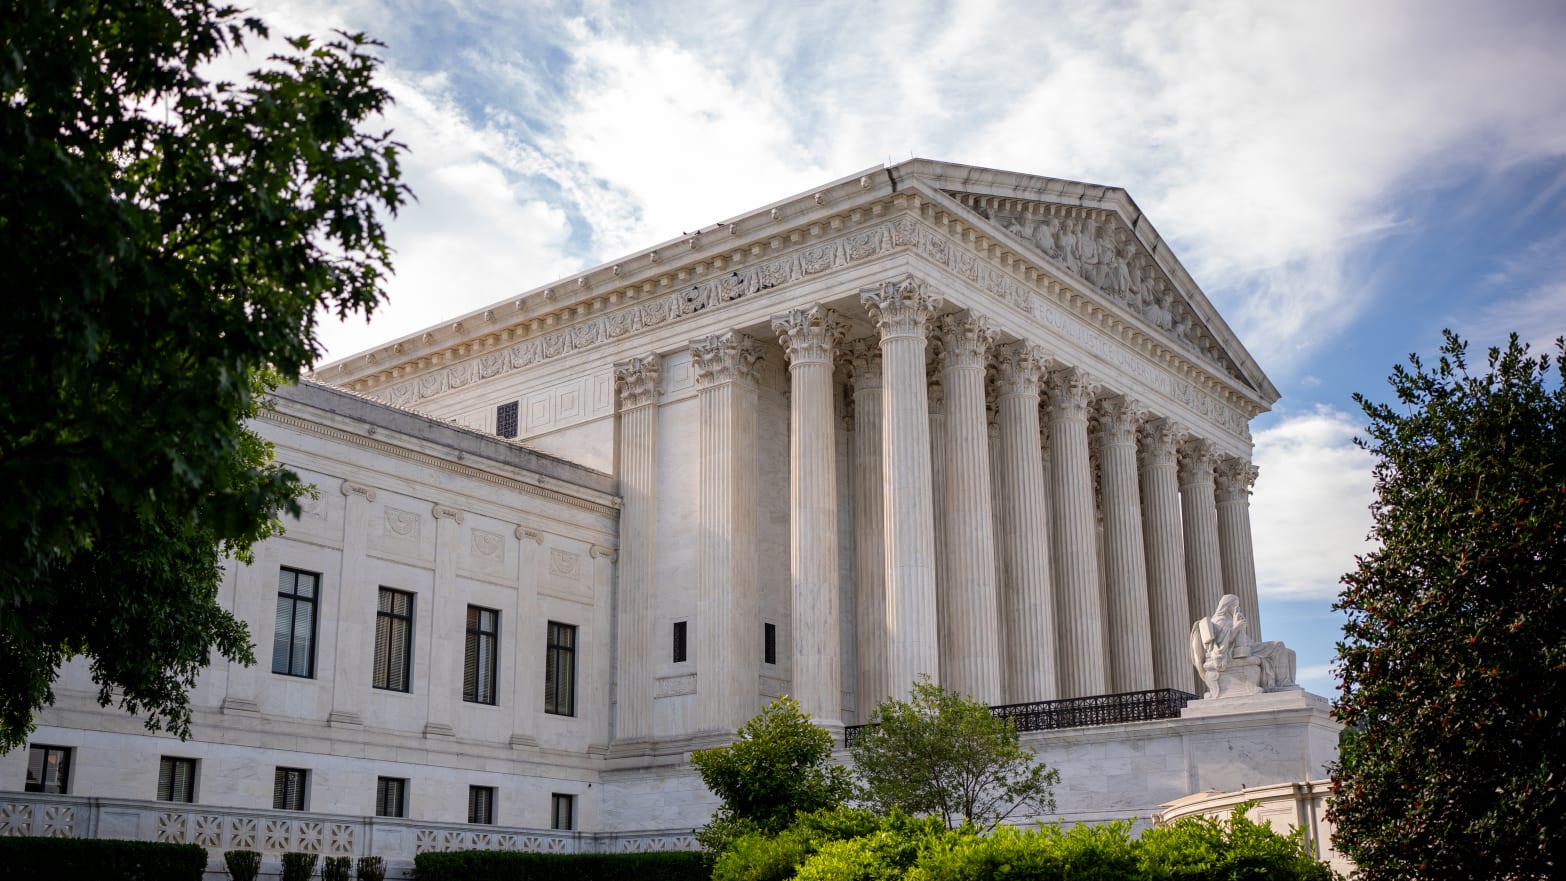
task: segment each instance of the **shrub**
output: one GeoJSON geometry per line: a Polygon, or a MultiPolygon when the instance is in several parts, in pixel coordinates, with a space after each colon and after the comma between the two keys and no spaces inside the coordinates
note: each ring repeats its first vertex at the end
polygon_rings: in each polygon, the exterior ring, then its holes
{"type": "Polygon", "coordinates": [[[708,878],[707,855],[700,852],[665,852],[618,854],[548,854],[494,851],[439,852],[420,853],[414,860],[414,881],[704,881],[708,878]]]}
{"type": "Polygon", "coordinates": [[[323,881],[350,881],[352,869],[352,858],[345,856],[328,857],[324,863],[321,875],[323,881]]]}
{"type": "Polygon", "coordinates": [[[255,881],[259,873],[261,858],[260,852],[250,850],[230,850],[224,853],[224,859],[230,875],[233,881],[255,881]]]}
{"type": "Polygon", "coordinates": [[[290,852],[284,854],[282,858],[282,866],[281,881],[307,881],[313,876],[318,858],[317,854],[298,852],[290,852]]]}
{"type": "Polygon", "coordinates": [[[197,845],[90,839],[7,837],[0,840],[0,875],[11,878],[59,881],[201,881],[206,869],[208,852],[197,845]]]}
{"type": "Polygon", "coordinates": [[[865,809],[838,808],[798,814],[793,825],[773,837],[755,831],[733,840],[717,858],[712,871],[713,881],[783,881],[793,876],[796,869],[811,855],[828,843],[856,838],[877,831],[884,821],[865,809]]]}
{"type": "Polygon", "coordinates": [[[1254,802],[1238,805],[1227,821],[1204,817],[1187,817],[1165,828],[1148,830],[1141,838],[1140,868],[1149,881],[1172,879],[1237,878],[1266,878],[1278,881],[1331,881],[1333,874],[1328,867],[1308,856],[1302,829],[1289,834],[1275,833],[1269,825],[1259,825],[1249,820],[1244,813],[1254,802]]]}
{"type": "Polygon", "coordinates": [[[379,856],[365,856],[358,859],[357,868],[357,875],[358,881],[385,881],[385,870],[383,858],[379,856]]]}

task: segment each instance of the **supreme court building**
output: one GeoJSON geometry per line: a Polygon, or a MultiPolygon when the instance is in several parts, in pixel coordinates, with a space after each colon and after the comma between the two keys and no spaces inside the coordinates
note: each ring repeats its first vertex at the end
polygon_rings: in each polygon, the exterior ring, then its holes
{"type": "MultiPolygon", "coordinates": [[[[213,668],[198,688],[195,739],[181,744],[90,702],[83,670],[68,670],[33,742],[74,764],[74,780],[51,794],[0,793],[0,826],[42,835],[47,811],[75,810],[69,832],[283,849],[400,855],[465,846],[570,850],[684,847],[715,804],[686,764],[689,750],[722,742],[776,695],[792,694],[818,723],[838,733],[922,676],[995,706],[1200,689],[1190,652],[1191,624],[1232,593],[1261,639],[1248,501],[1255,477],[1248,426],[1279,394],[1126,192],[1115,188],[920,159],[855,174],[321,368],[255,424],[321,495],[246,567],[233,567],[222,600],[251,626],[260,665],[213,668]],[[201,781],[177,811],[165,800],[164,771],[201,781]]],[[[1335,754],[1336,730],[1320,698],[1297,692],[1175,706],[1165,717],[1042,730],[1026,738],[1063,775],[1057,796],[1064,819],[1143,817],[1190,793],[1316,779],[1335,754]]],[[[0,790],[17,789],[37,749],[0,757],[0,790]]]]}

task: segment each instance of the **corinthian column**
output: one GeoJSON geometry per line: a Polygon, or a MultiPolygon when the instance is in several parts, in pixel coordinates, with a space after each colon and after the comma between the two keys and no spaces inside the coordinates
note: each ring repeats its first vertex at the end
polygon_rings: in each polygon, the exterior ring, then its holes
{"type": "Polygon", "coordinates": [[[791,419],[790,448],[791,506],[790,510],[794,695],[817,724],[840,726],[841,691],[837,525],[835,421],[833,398],[833,353],[842,335],[842,326],[830,310],[818,305],[777,316],[771,322],[789,359],[791,383],[791,419]]]}
{"type": "Polygon", "coordinates": [[[921,675],[939,679],[939,654],[937,633],[929,426],[925,381],[925,324],[943,301],[913,276],[861,290],[860,297],[881,333],[883,373],[883,462],[889,654],[888,669],[894,695],[905,695],[921,675]]]}
{"type": "Polygon", "coordinates": [[[757,402],[755,367],[762,357],[760,345],[750,337],[733,331],[692,341],[691,348],[700,411],[697,606],[695,621],[695,658],[699,684],[697,699],[699,726],[702,730],[733,731],[753,715],[759,677],[754,644],[759,622],[756,547],[757,402]]]}
{"type": "Polygon", "coordinates": [[[615,737],[619,740],[645,740],[651,737],[654,689],[652,652],[655,593],[657,422],[661,361],[657,355],[647,355],[614,365],[620,410],[620,490],[622,498],[620,567],[617,621],[619,667],[616,685],[615,737]]]}
{"type": "Polygon", "coordinates": [[[1216,606],[1223,593],[1213,475],[1216,455],[1209,442],[1193,438],[1182,447],[1179,476],[1184,528],[1188,609],[1193,618],[1209,614],[1216,606]]]}
{"type": "Polygon", "coordinates": [[[953,691],[988,704],[1000,703],[1003,694],[999,658],[995,649],[997,634],[997,594],[985,382],[986,357],[995,333],[983,316],[945,315],[938,320],[937,331],[942,341],[943,384],[947,407],[946,438],[945,500],[938,517],[945,536],[944,582],[949,595],[950,643],[942,648],[941,667],[942,684],[953,691]]]}
{"type": "Polygon", "coordinates": [[[1097,387],[1076,369],[1062,369],[1050,375],[1050,437],[1055,564],[1053,571],[1056,597],[1062,697],[1070,698],[1108,693],[1107,659],[1104,646],[1101,597],[1099,593],[1096,524],[1087,432],[1087,407],[1097,387]]]}
{"type": "Polygon", "coordinates": [[[1189,633],[1192,622],[1205,612],[1191,613],[1187,596],[1183,532],[1179,486],[1177,476],[1177,451],[1186,434],[1171,420],[1160,419],[1143,426],[1141,452],[1142,478],[1142,507],[1155,687],[1192,691],[1194,673],[1189,653],[1189,633]]]}
{"type": "MultiPolygon", "coordinates": [[[[945,509],[946,477],[946,406],[944,389],[939,368],[939,337],[929,340],[926,386],[929,430],[932,513],[945,509]]],[[[934,542],[932,560],[936,601],[937,642],[942,656],[953,638],[950,629],[952,615],[949,607],[951,594],[945,579],[946,537],[944,528],[937,521],[933,528],[934,542]]],[[[893,693],[898,693],[894,682],[893,693]]]]}
{"type": "Polygon", "coordinates": [[[1137,461],[1137,431],[1147,412],[1138,404],[1122,396],[1099,401],[1099,453],[1104,531],[1105,569],[1108,600],[1109,646],[1113,690],[1120,693],[1153,688],[1154,678],[1146,568],[1137,461]]]}
{"type": "Polygon", "coordinates": [[[1226,457],[1217,466],[1215,472],[1218,532],[1224,592],[1236,595],[1250,623],[1249,629],[1251,638],[1260,641],[1261,636],[1255,567],[1249,511],[1249,496],[1259,471],[1254,464],[1236,457],[1226,457]]]}
{"type": "Polygon", "coordinates": [[[1012,703],[1052,700],[1058,698],[1055,613],[1051,584],[1049,503],[1040,445],[1039,392],[1044,360],[1038,348],[1020,342],[1001,348],[999,359],[1000,490],[1005,531],[1001,541],[1008,581],[1002,602],[1008,651],[1006,701],[1012,703]]]}
{"type": "Polygon", "coordinates": [[[846,350],[853,392],[855,427],[853,438],[855,539],[856,625],[858,668],[858,721],[867,722],[877,705],[892,692],[886,671],[887,643],[883,526],[882,447],[881,427],[882,411],[881,357],[878,340],[855,340],[846,350]]]}

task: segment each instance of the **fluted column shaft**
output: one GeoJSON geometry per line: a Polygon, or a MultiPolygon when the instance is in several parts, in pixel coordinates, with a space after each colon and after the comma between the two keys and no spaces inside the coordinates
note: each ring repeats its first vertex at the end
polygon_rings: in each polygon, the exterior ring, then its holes
{"type": "Polygon", "coordinates": [[[618,660],[616,691],[615,738],[621,740],[639,740],[651,738],[654,688],[652,656],[655,598],[657,423],[661,362],[657,355],[648,355],[615,365],[620,408],[619,473],[622,500],[619,593],[617,608],[618,660]]]}
{"type": "Polygon", "coordinates": [[[757,400],[753,374],[762,354],[758,342],[735,331],[694,340],[691,347],[700,414],[699,436],[697,609],[695,619],[695,658],[699,684],[697,700],[698,726],[705,731],[734,731],[754,714],[758,682],[757,655],[754,646],[759,625],[756,546],[757,400]]]}
{"type": "Polygon", "coordinates": [[[1208,441],[1196,439],[1187,442],[1182,449],[1180,463],[1180,489],[1184,528],[1188,609],[1193,619],[1209,614],[1215,610],[1223,592],[1213,473],[1215,454],[1208,441]]]}
{"type": "Polygon", "coordinates": [[[1215,469],[1217,519],[1224,592],[1238,596],[1242,610],[1248,619],[1251,639],[1262,640],[1253,545],[1249,509],[1249,497],[1258,472],[1254,464],[1236,457],[1227,457],[1215,469]]]}
{"type": "MultiPolygon", "coordinates": [[[[946,477],[946,408],[943,381],[934,357],[927,364],[927,396],[931,473],[932,515],[945,509],[946,477]]],[[[945,563],[947,554],[945,529],[937,521],[933,528],[934,541],[932,562],[935,587],[937,640],[940,655],[944,656],[953,638],[950,631],[953,618],[950,609],[951,593],[946,582],[945,563]]],[[[938,350],[939,338],[931,338],[929,346],[930,350],[938,350]]]]}
{"type": "Polygon", "coordinates": [[[1108,694],[1107,659],[1103,640],[1102,605],[1099,592],[1096,523],[1087,431],[1087,407],[1096,388],[1077,370],[1057,370],[1050,378],[1050,435],[1054,548],[1054,584],[1056,589],[1060,682],[1063,698],[1108,694]]]}
{"type": "Polygon", "coordinates": [[[1201,612],[1193,614],[1189,607],[1186,585],[1183,527],[1177,469],[1177,453],[1184,436],[1178,426],[1168,420],[1158,420],[1144,427],[1141,450],[1142,482],[1142,511],[1155,687],[1192,690],[1194,673],[1189,652],[1189,632],[1192,623],[1201,612]]]}
{"type": "Polygon", "coordinates": [[[983,316],[946,315],[937,322],[943,350],[942,368],[947,410],[946,440],[945,501],[937,516],[946,536],[945,583],[949,596],[950,642],[942,656],[941,683],[951,690],[990,705],[1003,701],[1000,659],[995,649],[998,630],[992,500],[985,384],[986,356],[995,334],[983,316]]]}
{"type": "Polygon", "coordinates": [[[918,678],[926,675],[939,682],[939,654],[936,617],[933,508],[930,460],[929,417],[925,383],[925,327],[942,300],[927,290],[926,284],[912,277],[861,290],[861,299],[881,333],[883,376],[883,434],[884,502],[889,653],[888,667],[894,695],[905,695],[918,678]]]}
{"type": "Polygon", "coordinates": [[[1146,565],[1137,458],[1137,431],[1146,414],[1139,404],[1121,397],[1099,402],[1099,452],[1102,506],[1104,523],[1104,564],[1108,602],[1109,652],[1113,691],[1120,693],[1154,688],[1154,675],[1146,565]]]}
{"type": "Polygon", "coordinates": [[[1044,361],[1037,349],[1018,342],[1003,349],[999,360],[1000,378],[998,398],[1001,460],[1000,492],[1004,509],[1002,547],[1006,562],[1007,583],[1002,602],[1007,648],[1007,703],[1053,700],[1059,698],[1054,598],[1052,593],[1049,502],[1040,446],[1039,391],[1044,361]]]}
{"type": "Polygon", "coordinates": [[[882,439],[881,426],[883,403],[879,341],[857,340],[848,353],[854,401],[853,467],[854,471],[855,557],[858,720],[865,723],[884,698],[892,693],[887,673],[887,632],[885,588],[882,439]]]}

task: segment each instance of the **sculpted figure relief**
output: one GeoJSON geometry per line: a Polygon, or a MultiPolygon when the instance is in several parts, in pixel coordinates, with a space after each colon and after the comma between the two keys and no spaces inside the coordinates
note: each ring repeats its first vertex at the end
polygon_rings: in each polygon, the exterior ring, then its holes
{"type": "Polygon", "coordinates": [[[1250,639],[1247,620],[1239,608],[1238,596],[1227,594],[1220,599],[1217,610],[1193,623],[1190,638],[1191,660],[1207,687],[1206,698],[1212,699],[1281,690],[1295,687],[1295,653],[1280,642],[1254,642],[1250,639]]]}

